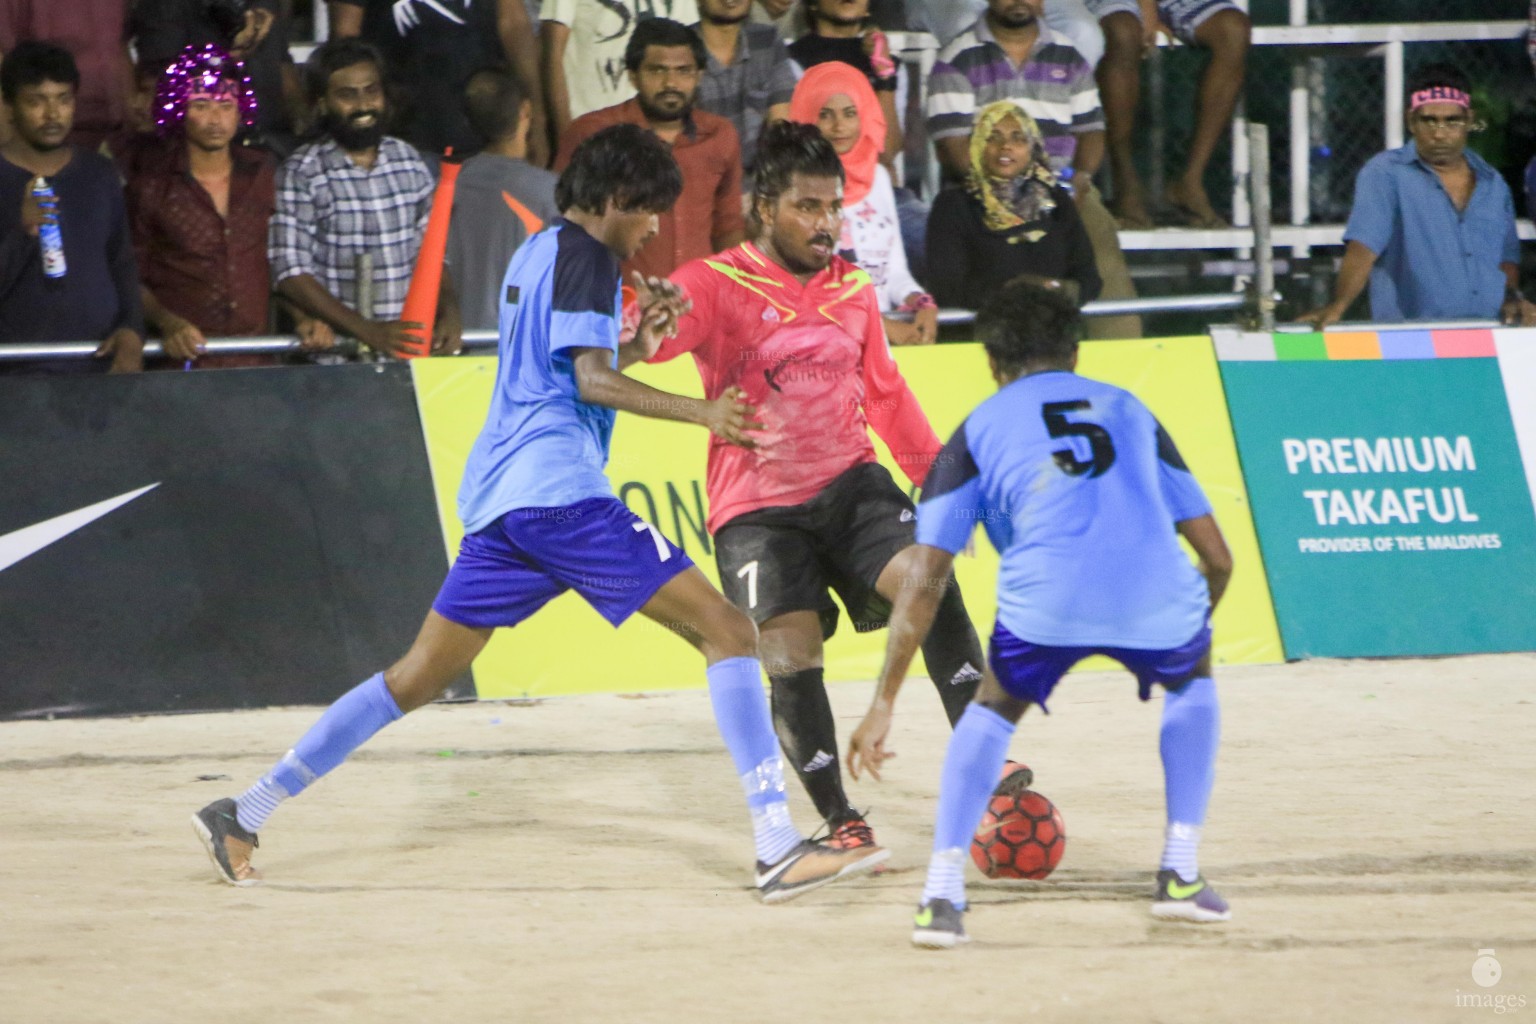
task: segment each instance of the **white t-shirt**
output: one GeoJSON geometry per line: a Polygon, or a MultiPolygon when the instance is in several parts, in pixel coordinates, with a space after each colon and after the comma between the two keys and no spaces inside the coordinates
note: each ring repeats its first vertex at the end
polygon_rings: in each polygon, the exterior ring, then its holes
{"type": "Polygon", "coordinates": [[[624,51],[632,31],[639,20],[651,17],[669,18],[689,26],[699,21],[695,0],[542,0],[540,20],[565,24],[571,30],[564,54],[564,69],[572,118],[626,101],[635,95],[624,62],[624,51]]]}
{"type": "Polygon", "coordinates": [[[839,248],[844,254],[852,251],[854,263],[869,273],[874,282],[880,310],[885,313],[902,304],[911,293],[924,291],[910,272],[903,244],[891,179],[884,165],[877,165],[871,191],[860,202],[844,208],[843,230],[839,248]]]}

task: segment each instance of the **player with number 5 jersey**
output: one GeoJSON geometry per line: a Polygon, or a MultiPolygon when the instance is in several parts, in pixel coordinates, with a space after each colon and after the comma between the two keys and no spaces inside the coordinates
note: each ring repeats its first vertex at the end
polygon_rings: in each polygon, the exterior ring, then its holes
{"type": "MultiPolygon", "coordinates": [[[[1157,684],[1163,691],[1160,749],[1164,765],[1167,829],[1151,912],[1157,917],[1197,922],[1226,921],[1228,904],[1201,877],[1196,853],[1214,777],[1220,718],[1211,671],[1210,614],[1230,578],[1231,558],[1206,497],[1166,431],[1134,394],[1075,374],[1080,316],[1057,287],[1021,279],[1010,284],[981,310],[977,323],[999,391],[973,411],[950,440],[923,488],[916,533],[925,573],[944,573],[981,522],[1000,555],[997,622],[990,643],[991,672],[954,731],[943,768],[933,851],[912,938],[917,946],[947,948],[965,940],[963,862],[1020,718],[1030,704],[1045,708],[1054,688],[1073,665],[1092,654],[1107,655],[1134,673],[1144,702],[1157,684]],[[1179,546],[1182,535],[1200,560],[1198,569],[1179,546]]],[[[893,611],[890,643],[874,702],[850,741],[849,770],[870,769],[878,779],[895,699],[920,638],[932,625],[936,602],[930,594],[902,594],[893,611]]]]}
{"type": "Polygon", "coordinates": [[[715,717],[745,792],[757,855],[755,884],[765,902],[779,902],[879,864],[884,850],[832,850],[802,837],[791,823],[778,750],[762,685],[755,626],[717,591],[683,552],[614,497],[604,469],[617,410],[704,425],[730,443],[750,445],[751,410],[731,391],[710,402],[663,393],[623,375],[622,369],[651,355],[688,309],[680,290],[665,281],[637,279],[638,321],[631,339],[623,339],[619,262],[633,255],[657,231],[657,215],[671,208],[682,188],[681,176],[668,148],[647,131],[627,124],[604,130],[579,146],[555,190],[562,217],[519,249],[504,275],[496,385],[486,423],[471,452],[459,499],[466,537],[414,645],[400,661],[344,694],[275,766],[238,798],[215,801],[193,816],[193,825],[224,882],[248,886],[260,878],[250,861],[259,829],[282,801],[303,791],[383,727],[438,696],[469,667],[497,627],[514,627],[566,590],[574,590],[615,627],[637,612],[676,631],[702,653],[715,717]]]}

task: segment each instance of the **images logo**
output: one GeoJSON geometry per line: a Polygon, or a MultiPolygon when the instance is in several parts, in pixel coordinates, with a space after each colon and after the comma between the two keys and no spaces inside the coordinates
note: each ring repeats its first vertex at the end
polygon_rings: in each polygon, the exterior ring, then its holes
{"type": "MultiPolygon", "coordinates": [[[[1527,997],[1522,994],[1480,992],[1462,993],[1458,988],[1455,998],[1455,1006],[1459,1008],[1488,1008],[1499,1014],[1517,1012],[1527,1005],[1527,997]]],[[[1489,989],[1498,985],[1502,978],[1502,965],[1495,956],[1495,949],[1484,948],[1479,950],[1470,970],[1472,981],[1482,989],[1489,989]]]]}

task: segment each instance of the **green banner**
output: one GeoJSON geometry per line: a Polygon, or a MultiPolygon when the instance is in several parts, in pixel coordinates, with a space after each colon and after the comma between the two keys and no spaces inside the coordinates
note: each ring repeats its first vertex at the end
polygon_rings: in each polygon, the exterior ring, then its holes
{"type": "Polygon", "coordinates": [[[1279,352],[1267,359],[1245,353],[1220,367],[1287,658],[1432,655],[1536,649],[1536,522],[1496,358],[1312,358],[1279,352]]]}

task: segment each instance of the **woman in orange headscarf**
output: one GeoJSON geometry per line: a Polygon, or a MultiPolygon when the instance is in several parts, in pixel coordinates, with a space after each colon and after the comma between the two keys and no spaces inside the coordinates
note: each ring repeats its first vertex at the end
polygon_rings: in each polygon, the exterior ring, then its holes
{"type": "Polygon", "coordinates": [[[790,105],[791,120],[817,125],[842,159],[845,177],[841,254],[868,272],[873,279],[888,338],[892,344],[923,344],[935,341],[937,330],[937,307],[912,276],[904,252],[891,177],[880,161],[886,133],[885,117],[864,73],[847,64],[833,61],[812,66],[796,86],[790,105]]]}

